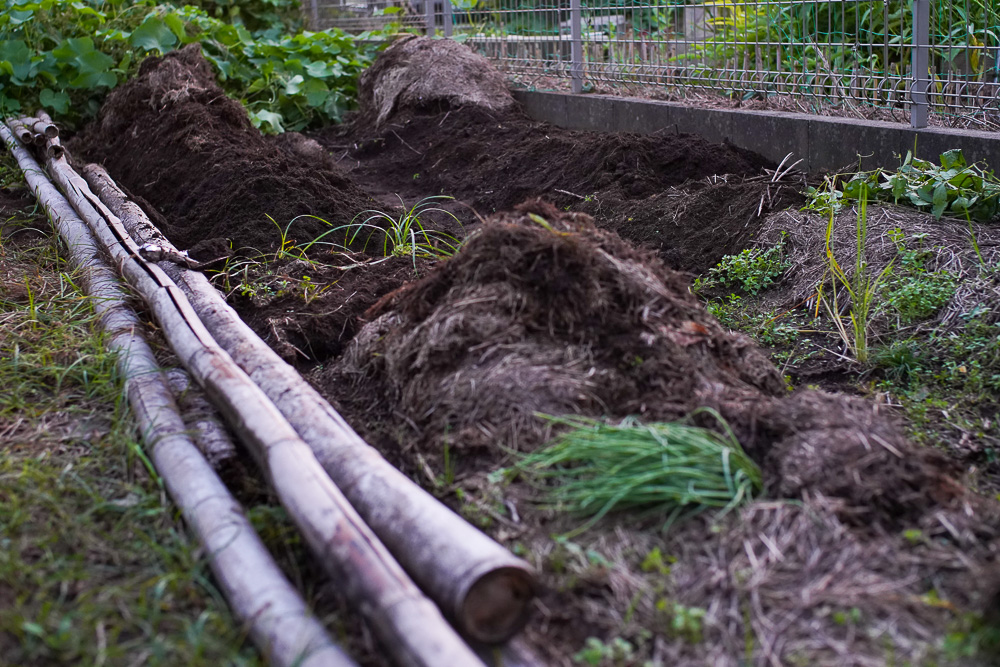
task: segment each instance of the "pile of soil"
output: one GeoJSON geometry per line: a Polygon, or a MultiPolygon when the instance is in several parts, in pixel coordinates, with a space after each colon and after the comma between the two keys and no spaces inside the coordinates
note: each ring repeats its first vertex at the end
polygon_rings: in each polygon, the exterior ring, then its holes
{"type": "MultiPolygon", "coordinates": [[[[161,229],[176,246],[187,249],[209,239],[230,239],[234,248],[273,249],[281,244],[280,231],[298,216],[316,216],[334,225],[348,224],[361,210],[370,207],[371,199],[350,181],[318,145],[294,133],[277,138],[265,137],[251,125],[246,109],[223,93],[208,62],[202,57],[198,43],[177,51],[143,61],[138,76],[110,94],[98,117],[70,145],[76,155],[103,164],[116,180],[161,212],[161,229]]],[[[329,226],[314,218],[300,218],[292,224],[290,236],[299,242],[311,239],[329,226]]]]}
{"type": "MultiPolygon", "coordinates": [[[[301,366],[316,364],[338,356],[364,323],[362,315],[382,297],[418,276],[411,257],[389,257],[383,261],[373,260],[360,253],[331,253],[315,256],[315,262],[281,261],[272,263],[264,276],[253,270],[248,274],[253,284],[261,285],[263,295],[236,289],[228,300],[244,321],[286,361],[301,366]]],[[[428,262],[418,259],[417,267],[422,271],[428,262]]]]}
{"type": "MultiPolygon", "coordinates": [[[[591,214],[601,227],[614,230],[627,240],[658,251],[674,268],[699,273],[716,264],[723,255],[743,248],[769,212],[800,202],[799,185],[772,184],[762,171],[773,165],[760,155],[730,145],[713,143],[694,135],[663,133],[648,136],[578,132],[531,120],[518,109],[493,111],[476,105],[435,112],[408,109],[400,112],[379,131],[372,130],[371,114],[361,113],[349,127],[324,131],[314,138],[338,156],[352,177],[372,192],[388,186],[408,201],[416,201],[430,193],[454,196],[484,216],[508,209],[532,197],[543,197],[560,208],[591,214]]],[[[476,219],[467,212],[455,211],[468,224],[476,219]]]]}
{"type": "Polygon", "coordinates": [[[321,383],[350,410],[352,404],[383,405],[388,429],[416,429],[415,453],[436,454],[446,441],[466,466],[488,471],[512,449],[530,450],[546,439],[550,425],[536,413],[617,419],[638,414],[645,420],[675,420],[703,407],[715,408],[728,422],[749,454],[763,465],[770,494],[798,498],[820,495],[835,500],[843,518],[863,524],[906,525],[934,508],[953,507],[965,494],[941,456],[912,446],[892,421],[863,401],[811,391],[789,395],[780,374],[750,339],[723,329],[688,290],[686,280],[647,251],[637,250],[614,234],[596,228],[588,215],[562,212],[550,204],[535,200],[490,220],[469,239],[458,254],[423,278],[387,296],[367,314],[374,319],[357,335],[340,361],[321,377],[321,383]]]}
{"type": "Polygon", "coordinates": [[[491,63],[466,46],[450,40],[439,40],[409,35],[396,40],[361,77],[359,83],[359,118],[379,127],[401,110],[437,110],[473,106],[493,111],[506,111],[515,105],[506,79],[491,63]]]}

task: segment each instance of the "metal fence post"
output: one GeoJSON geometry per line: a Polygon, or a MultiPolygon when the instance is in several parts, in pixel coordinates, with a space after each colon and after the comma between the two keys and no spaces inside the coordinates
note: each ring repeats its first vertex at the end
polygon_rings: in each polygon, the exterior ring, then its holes
{"type": "Polygon", "coordinates": [[[451,35],[454,31],[455,21],[455,9],[452,5],[450,0],[443,0],[444,4],[444,16],[441,18],[444,23],[444,37],[451,37],[451,35]]]}
{"type": "Polygon", "coordinates": [[[312,23],[311,28],[315,31],[319,31],[319,15],[318,0],[311,0],[311,15],[312,23]]]}
{"type": "Polygon", "coordinates": [[[928,123],[929,54],[930,46],[929,28],[930,24],[930,0],[913,0],[912,10],[913,16],[913,31],[911,72],[912,82],[910,92],[911,103],[910,110],[911,127],[916,128],[926,127],[928,123]]]}
{"type": "Polygon", "coordinates": [[[434,0],[424,0],[425,4],[425,19],[426,35],[433,38],[435,34],[435,21],[434,0]]]}
{"type": "Polygon", "coordinates": [[[453,36],[454,10],[451,0],[443,0],[443,33],[446,38],[453,36]]]}
{"type": "Polygon", "coordinates": [[[581,93],[583,89],[583,57],[581,0],[570,0],[571,54],[570,70],[571,82],[571,89],[573,93],[581,93]]]}

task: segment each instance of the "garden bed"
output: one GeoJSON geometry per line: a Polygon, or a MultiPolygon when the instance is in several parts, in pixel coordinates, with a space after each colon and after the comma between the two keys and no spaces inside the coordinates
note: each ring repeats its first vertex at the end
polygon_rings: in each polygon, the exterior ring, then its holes
{"type": "MultiPolygon", "coordinates": [[[[773,165],[748,152],[685,135],[601,135],[567,131],[531,121],[515,109],[493,110],[435,100],[396,107],[381,123],[370,104],[348,125],[304,137],[263,138],[217,87],[196,49],[145,61],[140,76],[111,94],[100,116],[71,146],[78,157],[104,162],[111,174],[141,199],[174,243],[215,255],[227,239],[214,279],[252,326],[285,357],[299,365],[359,432],[401,468],[539,569],[545,588],[525,636],[548,664],[739,664],[741,660],[864,665],[951,659],[983,642],[982,615],[997,590],[984,577],[993,565],[998,506],[962,481],[970,463],[945,442],[915,445],[897,411],[865,389],[876,371],[845,361],[829,328],[811,335],[820,353],[784,356],[780,369],[757,343],[725,325],[738,325],[722,271],[704,291],[708,306],[690,291],[691,280],[745,249],[792,244],[770,296],[744,300],[754,323],[808,314],[812,255],[823,258],[813,226],[825,224],[819,216],[798,213],[804,182],[774,177],[773,165]],[[706,513],[665,529],[666,516],[612,514],[581,533],[582,518],[539,504],[538,482],[516,468],[522,452],[535,451],[563,426],[538,414],[618,421],[633,415],[647,421],[689,420],[722,433],[720,417],[763,473],[763,497],[722,517],[706,513]],[[452,195],[420,222],[438,235],[383,242],[384,234],[422,199],[452,195]],[[838,375],[828,394],[808,368],[823,358],[838,375]],[[442,240],[465,242],[452,259],[438,262],[442,240]],[[367,210],[386,212],[365,229],[350,226],[367,210]]],[[[819,323],[797,325],[775,347],[780,352],[819,323]]],[[[985,227],[977,238],[989,264],[996,236],[985,227]]],[[[987,424],[976,445],[985,464],[994,426],[987,424]]]]}

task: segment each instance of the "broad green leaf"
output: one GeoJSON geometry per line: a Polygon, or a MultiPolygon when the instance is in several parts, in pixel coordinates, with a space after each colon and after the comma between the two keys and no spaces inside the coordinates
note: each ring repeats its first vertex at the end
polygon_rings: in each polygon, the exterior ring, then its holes
{"type": "Polygon", "coordinates": [[[163,18],[163,23],[181,42],[188,43],[191,41],[188,37],[185,29],[185,25],[183,19],[175,13],[168,13],[163,18]]]}
{"type": "Polygon", "coordinates": [[[915,193],[920,200],[925,204],[929,204],[933,203],[934,195],[934,186],[929,183],[923,185],[916,189],[915,193]]]}
{"type": "Polygon", "coordinates": [[[302,83],[305,81],[304,77],[300,75],[294,75],[287,83],[285,87],[285,94],[290,95],[295,95],[300,91],[302,83]]]}
{"type": "Polygon", "coordinates": [[[892,191],[894,200],[898,202],[901,197],[905,194],[908,184],[904,178],[900,177],[893,177],[890,181],[892,184],[892,191]]]}
{"type": "Polygon", "coordinates": [[[309,79],[302,87],[302,91],[305,95],[307,103],[310,107],[317,108],[322,108],[330,95],[329,87],[322,80],[316,79],[309,79]]]}
{"type": "Polygon", "coordinates": [[[51,52],[55,57],[64,62],[70,62],[81,56],[95,51],[94,41],[89,37],[71,38],[65,39],[55,48],[51,52]]]}
{"type": "Polygon", "coordinates": [[[941,218],[948,204],[948,192],[946,183],[941,183],[934,189],[933,196],[933,205],[931,213],[937,219],[941,218]]]}
{"type": "Polygon", "coordinates": [[[147,51],[157,51],[164,53],[172,49],[178,42],[177,36],[161,19],[154,17],[149,17],[137,28],[133,32],[130,40],[132,45],[147,51]]]}
{"type": "Polygon", "coordinates": [[[21,111],[21,104],[17,99],[10,98],[3,94],[0,94],[0,111],[7,113],[17,113],[21,111]]]}
{"type": "Polygon", "coordinates": [[[55,92],[48,88],[44,88],[39,95],[39,101],[43,107],[51,110],[57,114],[63,114],[67,113],[69,109],[70,99],[66,93],[61,91],[55,92]]]}
{"type": "Polygon", "coordinates": [[[333,73],[330,64],[322,61],[313,61],[308,64],[305,69],[310,76],[318,78],[328,77],[333,73]]]}
{"type": "Polygon", "coordinates": [[[13,10],[6,13],[11,25],[19,25],[27,22],[33,18],[34,14],[34,10],[13,10]]]}
{"type": "Polygon", "coordinates": [[[278,134],[284,132],[281,115],[272,111],[262,110],[250,112],[250,119],[253,125],[265,133],[274,133],[278,134]]]}
{"type": "Polygon", "coordinates": [[[267,85],[267,81],[263,78],[258,78],[253,81],[249,85],[246,90],[246,95],[251,95],[260,91],[264,89],[267,85]]]}
{"type": "Polygon", "coordinates": [[[28,79],[31,75],[32,66],[31,57],[32,53],[25,42],[21,40],[0,41],[0,69],[19,79],[28,79]]]}
{"type": "Polygon", "coordinates": [[[81,55],[77,58],[78,67],[81,73],[88,74],[98,74],[106,72],[114,65],[114,61],[110,56],[95,50],[81,55]]]}
{"type": "Polygon", "coordinates": [[[944,169],[963,168],[968,166],[961,149],[952,149],[941,154],[940,159],[941,165],[944,169]]]}
{"type": "Polygon", "coordinates": [[[112,88],[117,85],[117,76],[111,72],[90,72],[81,74],[70,82],[72,87],[84,89],[94,89],[103,87],[112,88]]]}

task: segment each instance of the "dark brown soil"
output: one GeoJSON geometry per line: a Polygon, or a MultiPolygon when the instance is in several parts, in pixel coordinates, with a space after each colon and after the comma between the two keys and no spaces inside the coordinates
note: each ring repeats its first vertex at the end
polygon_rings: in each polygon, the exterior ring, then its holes
{"type": "MultiPolygon", "coordinates": [[[[266,292],[264,296],[250,296],[239,289],[234,292],[229,301],[251,328],[287,361],[303,366],[338,357],[363,323],[360,317],[384,295],[398,288],[406,281],[417,277],[411,258],[393,257],[378,263],[359,254],[353,258],[366,262],[345,270],[337,267],[355,263],[344,256],[316,257],[319,263],[296,261],[271,263],[266,276],[253,276],[266,292]]],[[[418,268],[423,269],[427,262],[418,262],[418,268]]]]}
{"type": "MultiPolygon", "coordinates": [[[[515,481],[501,489],[485,479],[517,451],[535,448],[550,434],[537,412],[615,419],[636,414],[647,420],[676,420],[704,407],[717,409],[764,471],[769,498],[791,498],[802,513],[781,518],[822,541],[824,553],[803,546],[800,573],[819,556],[848,543],[898,538],[915,526],[949,549],[993,517],[995,507],[966,493],[941,455],[912,446],[891,418],[869,401],[815,391],[788,392],[780,373],[749,338],[726,331],[690,292],[684,271],[700,272],[753,242],[768,211],[796,202],[796,186],[771,184],[761,157],[685,135],[602,135],[567,131],[531,121],[516,111],[492,112],[475,107],[402,108],[377,131],[371,117],[317,136],[334,158],[303,137],[261,138],[238,105],[224,100],[197,53],[187,50],[144,64],[141,77],[115,92],[97,123],[78,140],[77,152],[102,159],[114,175],[166,216],[167,235],[209,259],[226,237],[235,245],[275,249],[279,232],[265,212],[281,224],[308,212],[342,225],[364,208],[389,208],[398,194],[407,208],[429,195],[450,194],[461,200],[448,207],[472,232],[457,257],[431,268],[398,257],[376,265],[373,254],[309,255],[328,266],[282,260],[228,276],[234,306],[280,354],[304,367],[351,425],[399,466],[442,490],[433,470],[453,469],[455,509],[466,512],[482,499],[509,510],[489,529],[501,543],[555,550],[550,534],[567,530],[569,519],[527,503],[528,485],[515,481]],[[805,515],[828,507],[830,531],[805,515]],[[464,204],[493,219],[481,224],[464,204]],[[505,501],[522,501],[520,520],[505,501]],[[355,182],[381,200],[375,205],[355,182]]],[[[653,653],[671,665],[663,646],[684,646],[659,608],[665,579],[642,590],[661,570],[647,571],[644,558],[667,543],[658,529],[616,516],[594,530],[619,559],[591,578],[587,562],[567,573],[535,551],[547,588],[528,638],[550,664],[567,664],[588,636],[623,637],[633,610],[657,643],[653,653]],[[617,566],[629,581],[612,577],[617,566]]],[[[721,622],[742,642],[747,634],[739,625],[761,608],[790,609],[784,597],[746,602],[731,596],[718,604],[735,616],[721,622]]],[[[843,564],[837,564],[779,587],[829,626],[830,610],[801,596],[805,586],[837,580],[843,564]]],[[[729,563],[767,532],[762,529],[742,537],[703,588],[757,580],[753,570],[728,571],[729,563]]],[[[916,575],[879,590],[912,597],[936,592],[938,566],[915,568],[916,575]]],[[[692,527],[684,538],[692,551],[711,556],[725,539],[705,525],[692,527]]],[[[327,227],[301,220],[290,234],[301,242],[327,227]]],[[[775,541],[747,552],[752,568],[775,541]]],[[[816,629],[804,621],[796,637],[810,639],[816,629]]],[[[683,603],[707,607],[708,592],[683,603]]],[[[718,425],[702,412],[702,425],[718,425]]]]}
{"type": "MultiPolygon", "coordinates": [[[[744,246],[765,214],[797,200],[796,188],[771,185],[764,180],[741,184],[742,178],[760,175],[765,167],[772,166],[759,155],[728,145],[714,144],[694,135],[664,134],[649,136],[576,132],[533,121],[519,111],[496,112],[477,107],[466,107],[433,113],[401,112],[379,132],[371,131],[367,118],[359,118],[352,129],[332,129],[315,137],[337,157],[355,179],[374,191],[390,182],[409,199],[437,193],[453,196],[472,206],[483,216],[510,208],[529,198],[542,196],[559,207],[593,214],[599,225],[618,232],[623,238],[660,251],[673,267],[698,273],[717,263],[722,255],[744,246]],[[716,175],[728,175],[729,184],[690,183],[716,175]],[[695,200],[681,207],[688,189],[699,192],[695,200]],[[676,187],[688,183],[682,192],[676,187]]],[[[475,220],[466,212],[466,222],[475,220]]]]}
{"type": "Polygon", "coordinates": [[[654,257],[593,226],[588,215],[562,212],[541,200],[519,206],[516,213],[497,215],[470,238],[456,257],[436,268],[430,275],[387,296],[367,314],[374,319],[354,341],[340,362],[321,379],[328,394],[383,405],[389,430],[412,432],[421,451],[435,456],[446,441],[467,465],[489,470],[512,449],[531,450],[549,436],[549,425],[538,413],[618,419],[637,414],[648,420],[676,420],[706,406],[721,412],[749,453],[763,465],[771,493],[795,499],[817,494],[840,501],[844,519],[895,526],[908,524],[933,508],[952,507],[964,494],[943,457],[912,447],[894,422],[863,401],[809,390],[789,396],[779,373],[750,339],[724,330],[687,288],[686,280],[654,257]]]}
{"type": "MultiPolygon", "coordinates": [[[[214,80],[214,73],[195,44],[166,56],[144,60],[138,76],[110,94],[96,122],[90,125],[70,144],[76,156],[102,163],[115,178],[162,213],[167,224],[162,230],[178,247],[188,248],[208,239],[227,238],[236,249],[271,250],[281,245],[280,231],[298,216],[317,216],[335,225],[347,224],[360,211],[368,207],[371,199],[340,171],[325,152],[303,137],[268,138],[261,135],[251,124],[243,106],[225,96],[214,80]]],[[[328,228],[323,222],[310,218],[299,218],[292,226],[290,236],[300,243],[328,228]]]]}

